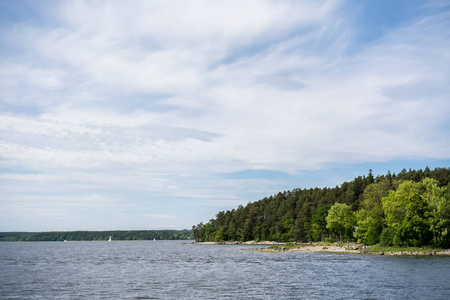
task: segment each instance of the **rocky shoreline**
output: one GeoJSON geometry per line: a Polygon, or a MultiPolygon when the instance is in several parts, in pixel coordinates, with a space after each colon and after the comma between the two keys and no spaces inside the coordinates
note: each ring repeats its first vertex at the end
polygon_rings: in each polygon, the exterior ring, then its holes
{"type": "Polygon", "coordinates": [[[325,246],[310,246],[306,247],[287,249],[283,247],[276,249],[263,248],[259,248],[243,249],[247,251],[272,252],[318,252],[341,253],[362,254],[379,255],[402,256],[430,256],[434,255],[445,256],[450,256],[450,251],[449,249],[442,251],[428,251],[424,252],[416,251],[372,251],[365,249],[351,249],[343,247],[339,247],[331,246],[329,247],[325,246]]]}
{"type": "Polygon", "coordinates": [[[319,252],[342,253],[362,254],[379,255],[402,256],[430,256],[434,255],[445,256],[450,256],[450,248],[442,251],[391,251],[374,251],[368,250],[366,246],[362,244],[333,245],[329,246],[322,246],[306,244],[297,244],[298,247],[290,248],[286,248],[284,243],[269,241],[262,241],[258,242],[252,241],[243,242],[231,241],[225,242],[194,242],[189,244],[206,245],[269,245],[280,246],[276,249],[264,248],[254,248],[242,249],[246,251],[271,252],[319,252]]]}
{"type": "Polygon", "coordinates": [[[267,241],[262,241],[258,242],[252,241],[241,242],[237,241],[226,241],[222,242],[193,242],[188,244],[205,245],[284,245],[286,244],[281,242],[267,241]]]}

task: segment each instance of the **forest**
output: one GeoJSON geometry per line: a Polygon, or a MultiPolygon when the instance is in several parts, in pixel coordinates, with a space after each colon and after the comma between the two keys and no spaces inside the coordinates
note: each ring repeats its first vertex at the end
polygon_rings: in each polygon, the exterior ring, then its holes
{"type": "Polygon", "coordinates": [[[189,240],[192,236],[192,230],[134,230],[132,231],[65,231],[43,232],[0,232],[0,241],[107,241],[111,235],[112,240],[154,240],[152,239],[161,240],[189,240]]]}
{"type": "Polygon", "coordinates": [[[431,171],[428,167],[423,170],[403,170],[399,173],[373,176],[371,169],[367,176],[358,176],[353,180],[332,188],[295,189],[291,191],[285,191],[235,209],[219,212],[216,217],[205,224],[201,223],[192,227],[194,238],[197,242],[210,241],[261,241],[266,240],[284,242],[342,242],[347,241],[363,243],[367,245],[400,246],[418,246],[429,245],[450,248],[450,168],[436,168],[431,171]]]}

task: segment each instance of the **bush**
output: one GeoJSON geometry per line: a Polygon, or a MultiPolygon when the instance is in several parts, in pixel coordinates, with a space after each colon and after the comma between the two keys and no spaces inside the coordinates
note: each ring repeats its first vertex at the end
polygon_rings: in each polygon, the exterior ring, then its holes
{"type": "Polygon", "coordinates": [[[331,243],[335,243],[336,241],[334,238],[330,237],[325,237],[324,240],[324,242],[331,243]]]}
{"type": "Polygon", "coordinates": [[[297,247],[295,243],[289,242],[285,244],[285,248],[288,249],[292,249],[297,247]]]}

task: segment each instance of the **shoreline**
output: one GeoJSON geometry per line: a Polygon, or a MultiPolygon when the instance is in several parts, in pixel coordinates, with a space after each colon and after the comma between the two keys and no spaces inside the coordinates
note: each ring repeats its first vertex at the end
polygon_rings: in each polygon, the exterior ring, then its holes
{"type": "Polygon", "coordinates": [[[192,242],[187,244],[206,245],[270,245],[277,245],[281,246],[287,244],[282,242],[266,241],[262,241],[258,242],[252,241],[241,242],[237,241],[226,241],[222,242],[192,242]]]}
{"type": "Polygon", "coordinates": [[[438,251],[433,250],[429,251],[408,251],[406,247],[404,251],[376,251],[368,250],[367,247],[361,244],[347,244],[346,246],[332,245],[325,246],[321,245],[299,244],[298,247],[290,248],[282,247],[287,244],[285,243],[270,241],[265,241],[257,242],[253,241],[241,242],[233,242],[229,241],[225,242],[193,242],[188,244],[203,245],[246,245],[275,246],[281,246],[277,249],[261,248],[257,248],[241,249],[245,251],[270,252],[276,253],[281,252],[317,252],[340,253],[361,254],[378,255],[401,256],[450,256],[450,249],[438,251]]]}
{"type": "Polygon", "coordinates": [[[339,254],[343,253],[356,254],[380,255],[397,256],[450,256],[450,248],[442,251],[406,251],[373,251],[365,249],[351,249],[343,247],[335,246],[307,246],[305,247],[286,249],[283,248],[279,249],[270,249],[266,248],[258,249],[243,249],[247,251],[272,252],[323,252],[339,254]]]}

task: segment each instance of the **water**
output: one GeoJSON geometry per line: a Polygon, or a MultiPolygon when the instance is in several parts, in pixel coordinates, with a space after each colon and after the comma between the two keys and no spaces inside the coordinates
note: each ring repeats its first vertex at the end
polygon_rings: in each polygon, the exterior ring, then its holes
{"type": "Polygon", "coordinates": [[[409,257],[298,252],[270,253],[244,251],[240,249],[255,246],[233,245],[196,245],[182,244],[178,241],[114,241],[110,242],[60,242],[0,243],[0,299],[430,299],[450,299],[450,257],[409,257]]]}

